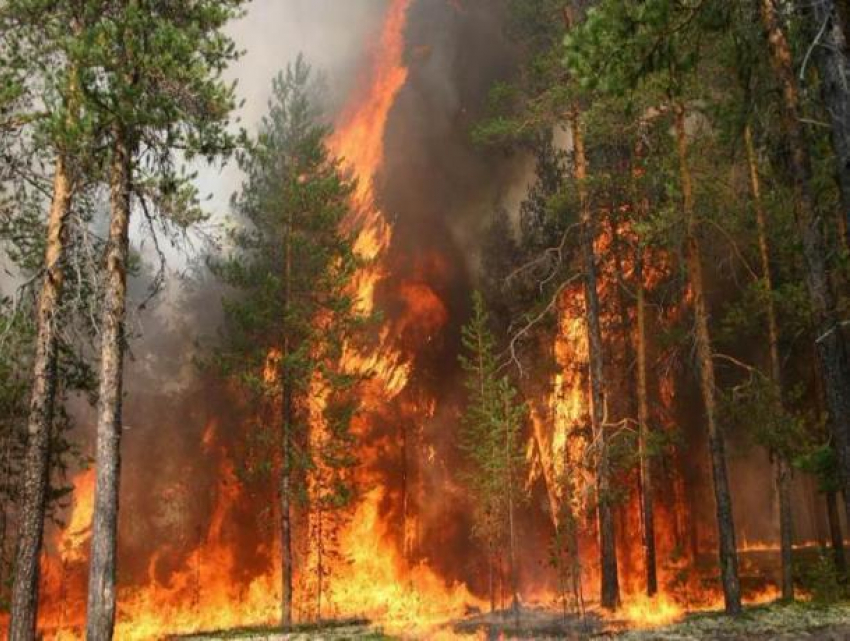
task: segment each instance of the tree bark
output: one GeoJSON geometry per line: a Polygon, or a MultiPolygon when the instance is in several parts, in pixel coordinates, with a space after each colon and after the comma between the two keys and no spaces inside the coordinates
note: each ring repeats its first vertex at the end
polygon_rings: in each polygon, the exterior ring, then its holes
{"type": "MultiPolygon", "coordinates": [[[[770,251],[767,230],[767,216],[763,204],[761,192],[761,183],[751,129],[747,124],[744,133],[750,180],[757,225],[762,278],[766,294],[766,306],[770,368],[770,376],[777,393],[777,413],[783,412],[783,391],[781,362],[779,348],[779,329],[773,295],[773,281],[770,263],[770,251]]],[[[791,495],[791,466],[786,454],[781,451],[771,452],[774,462],[779,511],[781,572],[781,585],[783,600],[794,600],[793,567],[793,517],[791,495]]]]}
{"type": "Polygon", "coordinates": [[[589,197],[586,184],[588,171],[580,113],[575,107],[569,117],[574,147],[574,176],[578,184],[581,212],[581,243],[585,277],[586,317],[590,359],[591,403],[591,419],[594,438],[598,444],[597,483],[598,520],[599,524],[601,579],[601,604],[603,608],[614,610],[620,605],[614,517],[610,475],[610,465],[606,430],[604,423],[605,385],[603,347],[597,277],[597,265],[594,244],[594,228],[589,197]]]}
{"type": "Polygon", "coordinates": [[[841,28],[844,35],[845,42],[850,43],[850,0],[836,0],[836,6],[838,13],[841,28]]]}
{"type": "MultiPolygon", "coordinates": [[[[292,526],[291,519],[292,447],[294,416],[294,393],[288,361],[290,354],[290,332],[284,317],[283,348],[281,357],[282,369],[280,378],[282,387],[281,408],[282,415],[280,491],[281,531],[281,625],[284,630],[289,629],[292,624],[293,582],[292,526]]],[[[286,318],[292,298],[292,245],[293,217],[290,211],[287,222],[284,243],[284,296],[283,313],[286,318]]]]}
{"type": "MultiPolygon", "coordinates": [[[[512,598],[511,606],[518,624],[519,611],[518,576],[518,565],[516,547],[515,509],[514,498],[515,490],[514,486],[513,459],[513,443],[511,426],[506,424],[505,437],[505,450],[507,478],[508,504],[509,548],[510,575],[512,598]]],[[[504,409],[506,418],[511,415],[511,407],[505,398],[504,409]]]]}
{"type": "Polygon", "coordinates": [[[120,445],[122,425],[123,365],[125,345],[125,327],[127,284],[126,280],[129,252],[129,223],[131,212],[132,149],[126,130],[115,127],[110,173],[111,216],[105,266],[105,290],[103,294],[101,329],[102,338],[97,429],[95,499],[92,530],[87,617],[87,638],[91,641],[108,641],[113,637],[116,609],[116,568],[120,473],[121,464],[120,445]]]}
{"type": "MultiPolygon", "coordinates": [[[[657,555],[655,535],[654,508],[654,486],[649,443],[651,432],[649,403],[646,314],[646,290],[644,278],[645,254],[644,248],[639,245],[635,252],[634,278],[636,289],[636,325],[634,339],[636,359],[635,386],[637,400],[640,495],[641,504],[642,540],[644,552],[646,590],[647,596],[652,597],[658,592],[657,565],[657,555]]],[[[640,165],[642,157],[642,148],[639,142],[635,149],[632,171],[632,206],[635,215],[642,219],[648,212],[648,201],[645,194],[638,192],[638,179],[643,169],[640,165]]]]}
{"type": "Polygon", "coordinates": [[[846,559],[844,546],[844,542],[839,515],[838,502],[836,492],[832,491],[826,494],[827,511],[831,545],[836,569],[840,576],[845,577],[847,570],[846,559]]]}
{"type": "Polygon", "coordinates": [[[719,542],[719,557],[726,611],[729,615],[741,613],[741,595],[731,495],[728,480],[724,438],[717,421],[716,392],[716,383],[709,323],[709,315],[704,283],[701,251],[698,236],[692,178],[688,158],[688,145],[685,108],[680,102],[675,109],[677,147],[679,157],[684,210],[687,224],[686,251],[686,260],[692,295],[695,320],[695,338],[701,391],[704,403],[712,468],[719,542]]]}
{"type": "Polygon", "coordinates": [[[834,0],[818,0],[811,4],[809,15],[812,23],[809,30],[812,38],[818,39],[814,43],[821,83],[821,92],[831,123],[832,142],[837,162],[836,175],[841,194],[842,214],[845,229],[850,221],[850,60],[848,60],[848,44],[842,18],[834,0]]]}
{"type": "Polygon", "coordinates": [[[850,518],[850,365],[836,304],[837,299],[830,277],[827,243],[824,234],[824,218],[818,210],[812,190],[812,163],[807,138],[800,120],[801,114],[799,94],[789,44],[772,0],[761,0],[760,5],[763,24],[767,34],[772,67],[782,90],[782,117],[790,155],[790,166],[795,198],[795,214],[806,263],[806,282],[812,307],[817,335],[815,342],[825,388],[831,426],[837,450],[846,513],[850,518]]]}
{"type": "Polygon", "coordinates": [[[637,315],[636,344],[637,360],[636,367],[639,433],[639,452],[642,529],[645,566],[646,594],[652,598],[658,591],[656,548],[654,520],[654,487],[651,461],[648,443],[651,431],[648,396],[646,312],[646,295],[643,279],[643,270],[644,260],[641,249],[636,261],[635,276],[637,283],[637,315]]]}
{"type": "Polygon", "coordinates": [[[57,316],[62,294],[64,279],[63,262],[67,248],[66,225],[71,206],[73,189],[66,157],[60,153],[55,162],[52,202],[48,216],[44,271],[38,303],[35,353],[27,431],[27,443],[25,457],[14,581],[12,589],[11,615],[9,629],[9,641],[25,641],[35,638],[37,621],[39,568],[49,475],[50,446],[56,386],[57,316]]]}

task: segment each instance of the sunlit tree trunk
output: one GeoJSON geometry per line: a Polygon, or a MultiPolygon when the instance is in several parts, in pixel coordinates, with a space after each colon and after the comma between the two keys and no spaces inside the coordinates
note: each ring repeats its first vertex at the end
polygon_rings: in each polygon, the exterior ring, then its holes
{"type": "MultiPolygon", "coordinates": [[[[781,413],[783,395],[781,365],[779,349],[779,329],[773,295],[773,281],[770,263],[770,255],[767,228],[767,216],[763,205],[758,165],[751,130],[748,125],[745,129],[745,142],[757,225],[762,277],[765,289],[769,353],[770,359],[770,375],[777,392],[777,410],[781,413]]],[[[791,466],[784,452],[772,452],[775,467],[776,485],[779,507],[780,535],[780,547],[782,574],[781,584],[783,599],[790,600],[794,598],[793,572],[793,518],[791,496],[791,466]]]]}
{"type": "Polygon", "coordinates": [[[9,641],[23,641],[35,638],[38,602],[39,563],[42,544],[49,474],[50,446],[56,384],[57,317],[64,281],[63,262],[66,251],[66,225],[71,206],[73,189],[66,158],[60,154],[55,163],[52,200],[48,218],[44,270],[37,308],[35,353],[33,367],[32,387],[27,428],[27,443],[24,462],[20,509],[18,519],[18,539],[12,596],[9,641]]]}
{"type": "Polygon", "coordinates": [[[709,327],[709,314],[704,285],[701,250],[698,235],[692,177],[689,162],[689,148],[686,126],[686,112],[683,104],[677,104],[675,110],[677,148],[679,157],[684,210],[687,227],[686,248],[686,260],[692,296],[695,321],[695,339],[701,392],[704,403],[712,468],[719,542],[719,560],[727,614],[738,614],[741,610],[741,597],[731,493],[729,487],[724,438],[717,420],[716,384],[712,345],[709,327]]]}
{"type": "Polygon", "coordinates": [[[95,498],[92,529],[87,616],[87,638],[96,641],[106,641],[112,638],[116,611],[116,562],[120,472],[120,445],[122,425],[123,363],[125,344],[125,324],[129,243],[129,223],[131,211],[132,148],[126,131],[117,126],[115,130],[110,172],[111,216],[105,266],[105,286],[102,300],[100,381],[98,403],[95,498]]]}
{"type": "Polygon", "coordinates": [[[836,303],[837,298],[830,279],[827,243],[824,236],[824,217],[818,212],[812,188],[812,164],[807,138],[801,122],[800,98],[790,48],[773,0],[760,0],[762,22],[767,33],[771,63],[777,80],[782,90],[781,104],[785,133],[789,147],[791,177],[793,182],[795,199],[795,214],[806,263],[806,282],[813,311],[817,335],[816,342],[830,417],[830,423],[838,452],[839,466],[846,512],[850,518],[850,364],[836,303]]]}
{"type": "Polygon", "coordinates": [[[597,484],[598,520],[602,576],[601,587],[601,606],[608,609],[616,609],[620,603],[611,475],[605,420],[605,388],[603,346],[597,276],[597,259],[594,247],[594,227],[587,185],[588,172],[580,112],[576,107],[570,114],[569,119],[573,141],[574,160],[573,164],[574,176],[578,185],[580,200],[582,258],[585,277],[586,321],[589,345],[591,393],[591,412],[592,430],[598,451],[597,484]]]}

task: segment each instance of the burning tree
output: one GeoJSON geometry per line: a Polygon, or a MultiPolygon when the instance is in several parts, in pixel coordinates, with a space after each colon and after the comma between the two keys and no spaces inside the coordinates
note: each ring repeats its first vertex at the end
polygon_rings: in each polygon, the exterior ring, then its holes
{"type": "Polygon", "coordinates": [[[225,373],[259,401],[257,417],[264,444],[244,464],[251,471],[273,471],[278,483],[281,557],[281,620],[284,627],[292,624],[294,558],[293,553],[293,512],[300,505],[310,510],[309,528],[316,581],[316,612],[320,617],[323,585],[340,514],[351,505],[354,494],[352,472],[357,460],[350,425],[356,407],[352,391],[359,377],[344,371],[339,365],[355,328],[363,322],[351,284],[359,262],[353,251],[353,236],[343,229],[354,185],[343,175],[338,161],[328,151],[329,128],[321,122],[317,104],[317,89],[309,65],[301,57],[273,82],[273,99],[256,137],[238,161],[247,178],[233,202],[240,219],[228,235],[233,253],[213,267],[223,281],[238,292],[225,302],[226,323],[224,343],[216,358],[225,373]]]}

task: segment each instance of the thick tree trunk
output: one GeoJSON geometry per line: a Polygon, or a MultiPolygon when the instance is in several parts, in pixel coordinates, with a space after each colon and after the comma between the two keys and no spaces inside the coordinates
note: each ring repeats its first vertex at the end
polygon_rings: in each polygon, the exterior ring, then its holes
{"type": "Polygon", "coordinates": [[[35,638],[37,617],[39,570],[49,473],[50,445],[56,385],[57,316],[64,282],[63,262],[67,243],[65,230],[72,199],[72,186],[66,159],[60,154],[55,164],[52,202],[48,218],[44,273],[38,303],[35,353],[30,404],[27,428],[27,441],[18,528],[18,538],[9,630],[9,641],[25,641],[35,638]]]}
{"type": "Polygon", "coordinates": [[[712,347],[709,326],[709,315],[704,283],[701,251],[697,234],[697,227],[692,179],[688,158],[688,146],[685,109],[683,105],[676,104],[676,132],[685,214],[688,230],[686,241],[686,260],[692,295],[695,320],[695,338],[701,391],[704,402],[712,467],[719,543],[719,558],[726,610],[730,614],[738,614],[741,610],[741,596],[731,495],[728,480],[724,438],[717,421],[716,386],[712,347]]]}
{"type": "Polygon", "coordinates": [[[601,585],[601,606],[607,609],[616,609],[620,602],[612,489],[607,436],[605,426],[605,387],[603,347],[597,277],[597,265],[594,244],[593,218],[586,185],[587,177],[587,162],[579,110],[575,109],[569,116],[574,148],[574,173],[578,186],[581,204],[581,242],[585,276],[586,318],[589,345],[591,393],[591,418],[594,438],[598,445],[597,484],[598,519],[600,543],[601,585]]]}
{"type": "MultiPolygon", "coordinates": [[[[282,389],[281,406],[282,417],[280,490],[281,546],[281,626],[285,630],[292,626],[293,583],[292,519],[292,457],[294,414],[294,402],[293,385],[289,375],[290,337],[288,328],[284,326],[281,380],[282,389]]],[[[284,315],[286,315],[292,298],[292,234],[293,220],[290,212],[284,242],[284,315]]]]}
{"type": "Polygon", "coordinates": [[[102,304],[101,334],[102,338],[97,428],[95,500],[93,517],[87,611],[87,638],[91,641],[107,641],[112,638],[116,611],[116,568],[120,473],[121,462],[120,445],[122,426],[123,363],[125,345],[126,281],[129,250],[129,223],[131,211],[132,148],[125,131],[118,128],[115,133],[110,174],[111,216],[105,268],[105,287],[102,304]]]}
{"type": "MultiPolygon", "coordinates": [[[[777,409],[780,413],[783,408],[783,394],[781,364],[779,348],[779,329],[773,295],[773,281],[770,263],[770,252],[767,229],[767,215],[764,209],[761,193],[761,183],[751,129],[747,126],[744,133],[753,199],[756,216],[762,277],[766,293],[766,307],[771,379],[777,390],[777,409]]],[[[781,572],[782,597],[786,600],[794,600],[793,570],[793,519],[791,495],[791,466],[784,452],[772,452],[775,468],[776,486],[779,508],[781,572]]]]}
{"type": "Polygon", "coordinates": [[[834,0],[818,0],[810,4],[810,37],[818,39],[815,50],[821,81],[821,91],[832,126],[832,140],[837,162],[837,178],[840,189],[845,228],[850,220],[850,63],[848,47],[844,25],[839,9],[834,0]]]}
{"type": "Polygon", "coordinates": [[[835,567],[841,577],[846,576],[847,568],[843,537],[839,515],[837,494],[833,491],[826,494],[827,511],[831,545],[833,552],[835,567]]]}
{"type": "Polygon", "coordinates": [[[836,307],[836,296],[830,278],[828,262],[828,249],[823,230],[824,218],[818,211],[812,189],[812,165],[807,138],[800,120],[800,101],[790,48],[775,7],[773,0],[761,0],[760,4],[763,23],[767,33],[771,63],[782,90],[782,103],[784,127],[790,154],[790,167],[795,195],[795,213],[806,263],[806,281],[813,312],[817,334],[816,343],[835,443],[838,451],[839,465],[846,511],[850,518],[850,364],[840,322],[836,307]]]}

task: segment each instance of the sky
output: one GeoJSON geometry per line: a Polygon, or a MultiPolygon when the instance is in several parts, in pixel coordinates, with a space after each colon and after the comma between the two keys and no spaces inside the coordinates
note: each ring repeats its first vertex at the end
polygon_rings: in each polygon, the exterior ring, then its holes
{"type": "MultiPolygon", "coordinates": [[[[238,124],[253,132],[266,111],[273,77],[302,52],[315,70],[325,75],[331,100],[339,103],[350,88],[371,33],[380,27],[380,21],[387,4],[386,0],[254,0],[249,4],[246,16],[232,25],[229,31],[244,55],[229,71],[228,79],[236,81],[238,98],[245,103],[237,114],[238,124]]],[[[214,167],[202,169],[197,183],[201,194],[213,196],[206,206],[217,216],[226,211],[231,194],[239,188],[240,174],[232,163],[223,170],[214,167]]]]}

